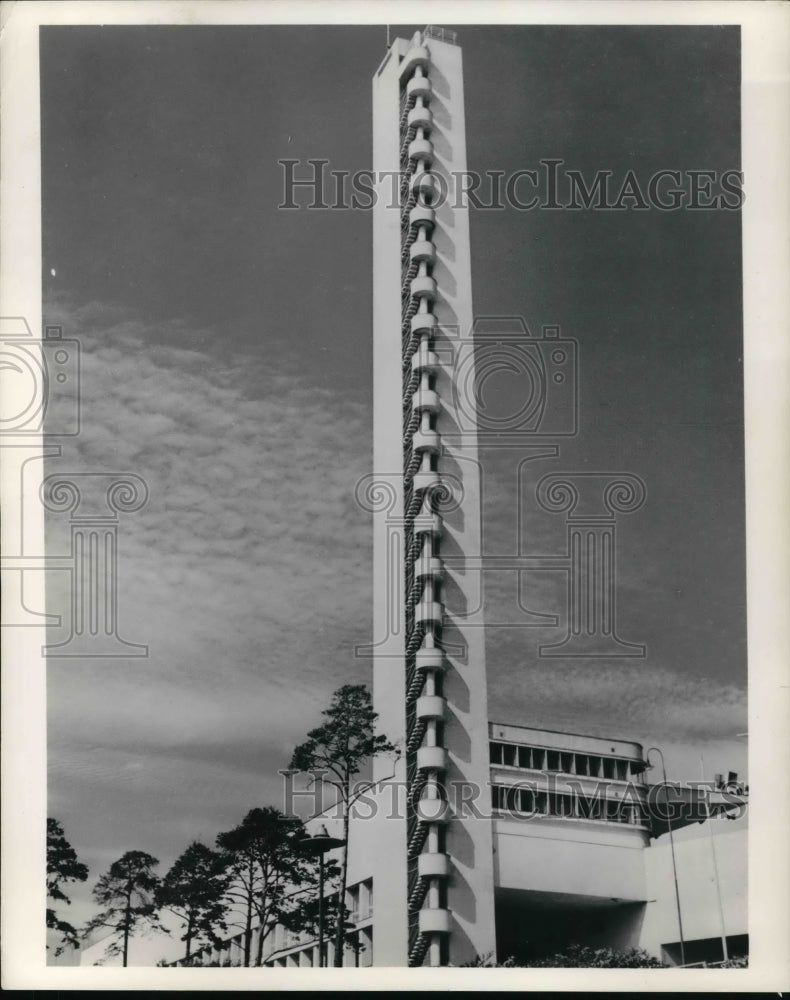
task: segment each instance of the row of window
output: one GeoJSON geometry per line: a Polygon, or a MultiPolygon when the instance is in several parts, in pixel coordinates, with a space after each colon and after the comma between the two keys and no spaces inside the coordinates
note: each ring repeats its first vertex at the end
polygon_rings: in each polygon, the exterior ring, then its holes
{"type": "MultiPolygon", "coordinates": [[[[343,966],[348,967],[368,967],[372,966],[373,927],[346,934],[343,966]]],[[[318,967],[320,963],[317,943],[299,950],[291,952],[287,955],[269,959],[265,962],[266,966],[274,968],[307,967],[318,967]]],[[[330,933],[325,943],[324,967],[334,966],[334,944],[330,933]]]]}
{"type": "Polygon", "coordinates": [[[513,814],[536,815],[605,821],[630,825],[646,825],[646,812],[643,804],[632,800],[604,798],[599,795],[586,795],[581,792],[543,792],[517,787],[492,785],[492,806],[494,810],[513,814]]]}
{"type": "MultiPolygon", "coordinates": [[[[276,952],[285,949],[294,948],[302,944],[307,945],[300,952],[264,964],[295,965],[313,965],[312,951],[316,936],[308,930],[292,932],[278,923],[267,943],[267,948],[276,952]]],[[[196,961],[206,964],[215,959],[219,965],[243,965],[244,933],[240,932],[217,946],[207,946],[193,956],[196,961]]],[[[373,878],[348,886],[346,894],[346,905],[350,911],[350,921],[355,924],[371,919],[373,912],[373,878]]],[[[359,952],[372,947],[371,941],[366,945],[366,931],[350,932],[347,939],[347,948],[357,956],[349,963],[353,965],[367,964],[359,961],[359,952]]],[[[254,928],[251,947],[252,954],[256,955],[258,928],[254,928]]],[[[328,903],[337,896],[336,892],[324,894],[328,903]]],[[[317,946],[315,964],[317,963],[317,946]]]]}
{"type": "Polygon", "coordinates": [[[527,769],[555,771],[575,775],[625,781],[634,778],[640,781],[644,780],[642,772],[632,773],[630,766],[631,762],[627,759],[512,744],[492,741],[490,745],[490,763],[527,769]]]}
{"type": "MultiPolygon", "coordinates": [[[[354,924],[360,923],[371,918],[373,913],[373,878],[348,886],[346,893],[346,906],[350,912],[349,917],[350,922],[354,924]]],[[[299,931],[291,931],[279,924],[274,931],[274,950],[293,947],[313,940],[314,935],[305,930],[299,931]]],[[[324,894],[328,904],[333,903],[337,896],[337,891],[324,894]]]]}

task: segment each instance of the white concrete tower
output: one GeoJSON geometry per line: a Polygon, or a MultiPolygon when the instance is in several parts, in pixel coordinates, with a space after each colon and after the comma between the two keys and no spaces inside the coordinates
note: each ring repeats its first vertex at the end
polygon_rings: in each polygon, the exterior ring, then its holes
{"type": "Polygon", "coordinates": [[[466,571],[465,560],[481,556],[481,486],[476,431],[455,416],[459,392],[470,392],[468,352],[464,367],[465,387],[457,384],[455,365],[461,340],[470,337],[473,323],[468,212],[454,195],[458,175],[466,170],[462,54],[451,32],[428,28],[408,42],[397,38],[373,79],[374,170],[378,181],[374,222],[374,479],[385,502],[374,509],[374,700],[383,733],[404,746],[400,776],[407,789],[405,816],[376,824],[380,858],[374,880],[377,915],[376,965],[458,965],[474,955],[495,951],[491,822],[462,803],[476,797],[484,814],[490,802],[486,680],[480,573],[466,571]],[[386,906],[386,932],[379,922],[386,906]]]}

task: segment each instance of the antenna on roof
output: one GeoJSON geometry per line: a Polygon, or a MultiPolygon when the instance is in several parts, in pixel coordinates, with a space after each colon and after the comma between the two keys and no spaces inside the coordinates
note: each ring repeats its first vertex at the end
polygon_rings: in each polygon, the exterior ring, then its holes
{"type": "Polygon", "coordinates": [[[390,26],[388,23],[386,26],[386,47],[388,51],[391,45],[390,32],[390,26]]]}

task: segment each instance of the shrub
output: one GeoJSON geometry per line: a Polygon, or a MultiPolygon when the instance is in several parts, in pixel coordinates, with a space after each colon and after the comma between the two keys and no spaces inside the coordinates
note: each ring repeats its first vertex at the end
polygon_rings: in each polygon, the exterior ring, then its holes
{"type": "Polygon", "coordinates": [[[512,956],[500,963],[495,962],[491,954],[476,957],[462,966],[465,967],[514,968],[642,968],[667,968],[665,964],[642,949],[632,948],[622,951],[608,947],[598,948],[572,944],[563,951],[548,957],[518,963],[512,956]]]}

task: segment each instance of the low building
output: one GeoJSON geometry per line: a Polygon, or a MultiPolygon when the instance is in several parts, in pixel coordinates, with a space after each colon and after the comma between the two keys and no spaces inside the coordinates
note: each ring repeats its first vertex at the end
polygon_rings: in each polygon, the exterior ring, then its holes
{"type": "MultiPolygon", "coordinates": [[[[735,783],[705,791],[647,782],[647,762],[640,743],[493,723],[489,727],[490,783],[483,795],[470,795],[468,789],[444,790],[454,813],[462,809],[476,822],[489,824],[493,846],[493,880],[486,890],[493,901],[497,957],[529,961],[550,956],[573,944],[620,949],[639,947],[670,965],[716,964],[724,959],[748,954],[746,911],[746,829],[721,820],[743,814],[747,789],[735,783]]],[[[392,911],[385,898],[376,899],[376,888],[389,860],[381,850],[380,823],[398,800],[399,789],[382,785],[375,798],[378,808],[352,818],[349,840],[349,882],[345,899],[351,922],[344,966],[391,966],[392,911]]],[[[318,942],[313,934],[294,934],[279,925],[264,944],[264,964],[273,968],[319,966],[318,942]]],[[[200,964],[242,965],[244,936],[240,933],[219,948],[206,948],[195,957],[200,964]]],[[[325,827],[331,835],[340,835],[340,820],[326,814],[307,823],[311,833],[325,827]]],[[[333,965],[332,934],[326,931],[325,965],[333,965]]],[[[444,878],[454,878],[454,857],[441,863],[444,878]]],[[[429,885],[434,872],[422,872],[429,885]]],[[[446,858],[441,850],[431,857],[446,858]]]]}

